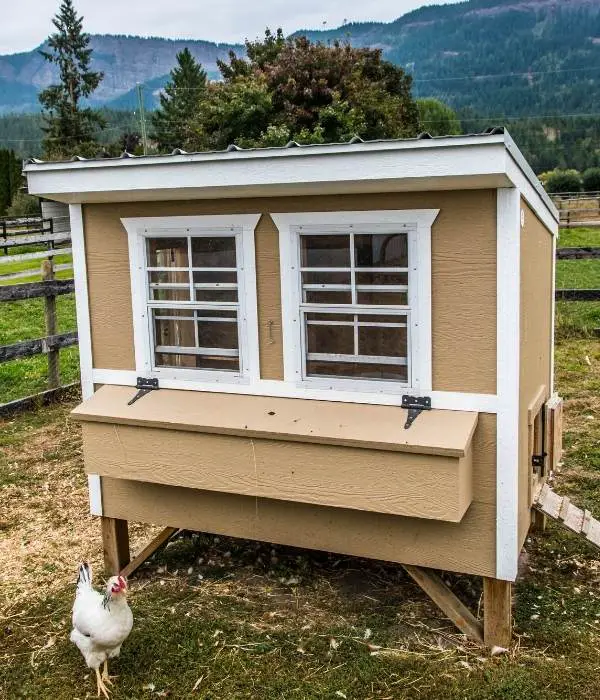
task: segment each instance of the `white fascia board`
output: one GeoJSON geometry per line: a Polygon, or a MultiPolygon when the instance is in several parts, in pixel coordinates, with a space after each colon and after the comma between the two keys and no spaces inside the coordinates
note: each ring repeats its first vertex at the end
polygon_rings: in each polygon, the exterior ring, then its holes
{"type": "Polygon", "coordinates": [[[136,190],[162,192],[167,200],[171,190],[187,190],[208,194],[226,188],[229,196],[241,194],[251,186],[260,187],[263,196],[288,185],[299,190],[316,183],[326,191],[328,186],[335,186],[338,192],[341,185],[398,182],[409,180],[422,181],[421,189],[427,189],[427,179],[469,178],[493,175],[505,176],[506,150],[503,142],[491,139],[464,145],[425,147],[400,148],[398,144],[393,147],[355,150],[351,145],[337,151],[319,151],[296,149],[277,151],[268,159],[256,151],[253,158],[236,152],[233,159],[222,153],[219,158],[205,159],[183,156],[161,159],[129,159],[110,161],[90,161],[65,164],[29,165],[26,169],[30,194],[42,196],[53,195],[56,199],[69,194],[79,201],[89,201],[96,194],[107,192],[116,200],[126,194],[134,199],[136,190]]]}

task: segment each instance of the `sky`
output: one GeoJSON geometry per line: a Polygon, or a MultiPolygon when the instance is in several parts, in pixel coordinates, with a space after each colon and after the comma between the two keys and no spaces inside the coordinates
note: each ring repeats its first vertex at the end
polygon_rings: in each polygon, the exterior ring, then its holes
{"type": "MultiPolygon", "coordinates": [[[[123,34],[195,39],[237,43],[263,34],[264,28],[281,26],[287,34],[300,29],[334,28],[346,21],[390,21],[424,4],[447,4],[457,0],[376,0],[369,3],[362,0],[259,0],[255,2],[231,0],[75,0],[75,7],[84,17],[84,29],[91,34],[123,34]]],[[[30,50],[38,46],[52,31],[51,17],[57,12],[60,0],[2,0],[2,20],[0,27],[0,55],[30,50]]]]}

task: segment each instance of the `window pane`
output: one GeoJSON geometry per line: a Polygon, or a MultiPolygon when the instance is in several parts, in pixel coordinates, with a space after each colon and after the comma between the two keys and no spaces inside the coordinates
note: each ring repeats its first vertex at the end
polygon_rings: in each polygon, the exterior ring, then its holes
{"type": "Polygon", "coordinates": [[[221,302],[225,303],[238,302],[238,295],[237,290],[209,289],[195,289],[195,295],[196,301],[221,302]]]}
{"type": "Polygon", "coordinates": [[[236,242],[234,236],[206,237],[192,237],[191,243],[192,251],[192,267],[236,267],[236,242]]]}
{"type": "Polygon", "coordinates": [[[191,369],[217,370],[220,371],[239,371],[239,357],[233,357],[203,356],[161,352],[155,354],[155,362],[157,367],[191,369]]]}
{"type": "Polygon", "coordinates": [[[303,235],[300,237],[301,245],[301,263],[303,267],[350,267],[350,237],[346,235],[319,236],[303,235]]]}
{"type": "Polygon", "coordinates": [[[408,306],[408,296],[406,292],[369,291],[361,291],[363,290],[357,292],[357,303],[363,305],[371,305],[376,306],[391,305],[408,306]]]}
{"type": "Polygon", "coordinates": [[[202,348],[238,349],[238,329],[236,321],[222,321],[210,319],[210,317],[206,317],[203,311],[197,311],[198,315],[201,320],[198,320],[198,336],[199,346],[202,348]]]}
{"type": "Polygon", "coordinates": [[[360,326],[358,330],[358,347],[360,355],[364,355],[406,358],[407,354],[407,328],[377,327],[360,326]]]}
{"type": "Polygon", "coordinates": [[[194,320],[194,312],[186,309],[152,309],[155,333],[155,342],[157,346],[194,347],[195,343],[194,320]]]}
{"type": "Polygon", "coordinates": [[[356,284],[361,285],[408,285],[408,272],[394,272],[390,273],[386,272],[356,272],[356,284]]]}
{"type": "Polygon", "coordinates": [[[188,247],[187,238],[183,237],[161,237],[159,238],[147,238],[147,263],[148,267],[188,267],[188,247]]]}
{"type": "Polygon", "coordinates": [[[302,278],[303,284],[321,284],[325,285],[336,284],[346,284],[350,285],[351,281],[351,277],[350,272],[319,272],[302,272],[302,278]]]}
{"type": "Polygon", "coordinates": [[[161,271],[159,272],[149,272],[150,296],[150,300],[173,301],[190,301],[190,296],[189,273],[182,271],[161,271]]]}
{"type": "Polygon", "coordinates": [[[329,377],[333,378],[340,377],[364,379],[402,381],[407,382],[407,367],[402,365],[371,364],[356,362],[335,362],[307,361],[307,376],[329,377]]]}
{"type": "Polygon", "coordinates": [[[335,305],[340,304],[352,304],[352,298],[351,291],[330,291],[308,290],[303,290],[304,303],[335,305]]]}
{"type": "Polygon", "coordinates": [[[404,232],[399,234],[359,234],[354,237],[355,245],[355,263],[357,267],[408,267],[408,259],[407,236],[404,232]]]}
{"type": "MultiPolygon", "coordinates": [[[[307,319],[306,332],[308,353],[346,354],[354,354],[354,329],[353,325],[348,326],[344,325],[337,325],[331,326],[312,323],[307,319]]],[[[352,322],[353,317],[349,315],[348,320],[352,322]]]]}
{"type": "Polygon", "coordinates": [[[227,271],[223,272],[215,271],[193,271],[193,277],[194,283],[200,283],[204,284],[208,283],[213,284],[228,284],[237,283],[237,271],[227,271]]]}

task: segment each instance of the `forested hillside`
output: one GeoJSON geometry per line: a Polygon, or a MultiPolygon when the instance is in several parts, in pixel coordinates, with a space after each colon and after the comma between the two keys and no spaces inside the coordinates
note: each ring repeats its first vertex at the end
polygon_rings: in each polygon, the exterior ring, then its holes
{"type": "MultiPolygon", "coordinates": [[[[466,132],[480,131],[493,124],[506,124],[538,173],[556,166],[582,169],[600,164],[600,0],[472,0],[451,5],[423,7],[390,23],[349,24],[326,31],[298,31],[320,42],[348,41],[354,45],[381,48],[385,57],[404,67],[413,77],[413,92],[417,97],[436,96],[456,109],[466,132]]],[[[241,55],[244,47],[213,44],[206,41],[176,41],[120,36],[93,36],[93,69],[104,71],[105,77],[94,97],[94,104],[106,107],[108,127],[101,140],[112,143],[125,131],[139,131],[139,119],[132,113],[137,107],[136,83],[142,83],[146,109],[153,109],[178,52],[186,45],[214,80],[218,75],[215,62],[233,48],[241,55]]],[[[37,92],[54,79],[51,66],[45,64],[37,51],[0,57],[0,113],[38,110],[37,92]]],[[[9,116],[0,119],[0,146],[11,148],[23,155],[40,154],[41,126],[39,115],[32,115],[26,119],[9,116]]]]}

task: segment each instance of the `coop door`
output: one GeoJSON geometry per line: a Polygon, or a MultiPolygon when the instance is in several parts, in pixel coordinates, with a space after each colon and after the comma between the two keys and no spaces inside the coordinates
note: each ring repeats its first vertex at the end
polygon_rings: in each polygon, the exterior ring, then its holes
{"type": "Polygon", "coordinates": [[[533,499],[535,493],[550,472],[554,470],[562,456],[562,400],[558,395],[554,395],[544,404],[540,408],[537,414],[529,426],[529,455],[531,470],[530,499],[533,499]]]}

